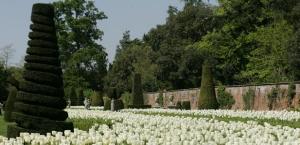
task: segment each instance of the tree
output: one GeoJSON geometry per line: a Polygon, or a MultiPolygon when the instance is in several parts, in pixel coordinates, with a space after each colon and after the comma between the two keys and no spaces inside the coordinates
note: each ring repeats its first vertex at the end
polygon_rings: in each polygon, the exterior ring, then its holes
{"type": "Polygon", "coordinates": [[[98,10],[94,5],[94,1],[78,0],[64,0],[53,3],[56,9],[56,13],[55,18],[58,30],[57,32],[58,38],[58,43],[60,47],[62,64],[63,70],[64,70],[65,86],[73,86],[77,88],[90,88],[99,91],[103,90],[104,78],[106,74],[107,59],[107,55],[105,51],[104,52],[104,47],[97,42],[102,39],[103,33],[100,29],[97,28],[97,23],[101,20],[107,18],[104,13],[98,10]]]}
{"type": "Polygon", "coordinates": [[[6,46],[5,46],[0,49],[1,51],[1,55],[0,57],[3,61],[5,69],[7,69],[9,64],[9,62],[13,54],[14,50],[13,51],[12,46],[14,45],[10,44],[6,46]]]}

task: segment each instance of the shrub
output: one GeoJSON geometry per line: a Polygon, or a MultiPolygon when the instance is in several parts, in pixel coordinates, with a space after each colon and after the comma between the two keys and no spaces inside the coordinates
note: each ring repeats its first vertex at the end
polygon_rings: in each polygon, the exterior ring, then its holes
{"type": "Polygon", "coordinates": [[[158,103],[162,108],[164,104],[164,102],[163,98],[164,100],[163,96],[163,92],[162,89],[159,93],[158,99],[158,103]]]}
{"type": "Polygon", "coordinates": [[[209,63],[207,59],[203,64],[202,67],[202,77],[201,84],[200,95],[198,101],[198,105],[199,109],[217,109],[219,105],[217,101],[215,91],[213,79],[212,68],[209,63]]]}
{"type": "Polygon", "coordinates": [[[108,97],[104,97],[104,110],[110,110],[111,108],[111,101],[108,97]]]}
{"type": "Polygon", "coordinates": [[[100,92],[94,91],[93,92],[91,96],[91,105],[94,106],[103,106],[104,104],[103,100],[102,95],[100,92]]]}
{"type": "Polygon", "coordinates": [[[218,98],[217,96],[218,103],[219,103],[221,108],[226,109],[231,109],[232,105],[236,102],[235,101],[233,97],[230,93],[226,92],[225,87],[223,86],[219,86],[217,89],[217,94],[218,98]]]}
{"type": "Polygon", "coordinates": [[[59,52],[57,44],[53,15],[41,15],[41,13],[51,14],[54,13],[54,7],[50,4],[34,4],[31,19],[34,24],[43,24],[52,27],[53,31],[46,34],[41,35],[38,28],[34,29],[32,33],[30,33],[30,40],[28,42],[29,47],[27,51],[26,63],[24,65],[25,70],[23,76],[25,80],[19,83],[19,89],[13,107],[13,111],[11,114],[11,119],[16,122],[7,126],[7,138],[18,137],[20,132],[36,133],[45,134],[52,131],[58,131],[62,132],[65,130],[69,130],[73,131],[73,123],[65,121],[69,115],[63,109],[66,103],[64,99],[63,79],[61,78],[62,70],[60,64],[53,61],[59,60],[58,56],[59,52]],[[43,104],[47,102],[48,105],[43,104]],[[33,57],[34,55],[38,57],[33,57]]]}
{"type": "Polygon", "coordinates": [[[121,99],[123,101],[125,109],[126,108],[128,108],[128,105],[133,103],[130,102],[132,97],[131,93],[127,92],[126,92],[122,94],[121,99]]]}
{"type": "Polygon", "coordinates": [[[244,108],[246,110],[252,109],[254,104],[255,92],[255,90],[254,89],[249,87],[248,91],[244,94],[243,95],[243,100],[245,105],[244,108]]]}
{"type": "Polygon", "coordinates": [[[273,109],[273,105],[276,100],[281,97],[283,97],[283,93],[284,94],[283,90],[280,89],[279,86],[276,85],[276,87],[272,88],[271,92],[267,94],[268,100],[268,106],[271,111],[273,109]]]}
{"type": "Polygon", "coordinates": [[[13,122],[12,117],[11,119],[11,114],[14,108],[14,104],[16,100],[17,90],[15,87],[10,87],[9,90],[9,95],[7,100],[6,103],[4,110],[5,110],[4,116],[4,120],[7,122],[13,122]]]}
{"type": "Polygon", "coordinates": [[[189,101],[182,101],[182,104],[181,102],[182,109],[186,110],[190,110],[191,108],[191,102],[189,101]]]}
{"type": "Polygon", "coordinates": [[[290,107],[292,104],[292,102],[296,94],[295,90],[296,92],[296,87],[294,83],[292,82],[291,82],[288,87],[288,95],[287,93],[288,99],[288,106],[290,107]]]}
{"type": "Polygon", "coordinates": [[[84,103],[83,103],[85,98],[83,89],[82,88],[78,88],[80,89],[77,89],[77,103],[76,104],[80,106],[84,105],[84,103]]]}
{"type": "Polygon", "coordinates": [[[150,105],[128,105],[128,108],[132,108],[141,109],[145,109],[153,107],[150,105]]]}
{"type": "Polygon", "coordinates": [[[70,87],[68,91],[69,91],[68,94],[68,98],[70,98],[71,102],[71,106],[77,106],[79,101],[78,102],[78,98],[74,87],[70,87]]]}
{"type": "Polygon", "coordinates": [[[116,111],[123,109],[124,109],[124,104],[122,100],[120,99],[116,99],[118,100],[114,100],[114,106],[115,104],[114,109],[116,111]]]}
{"type": "Polygon", "coordinates": [[[141,75],[137,73],[135,73],[133,79],[132,94],[132,101],[131,101],[133,106],[142,106],[144,104],[143,93],[141,79],[141,75]]]}

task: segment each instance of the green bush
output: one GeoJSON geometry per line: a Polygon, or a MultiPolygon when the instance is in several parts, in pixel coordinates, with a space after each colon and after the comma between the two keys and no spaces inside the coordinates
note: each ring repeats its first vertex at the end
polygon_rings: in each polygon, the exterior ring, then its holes
{"type": "Polygon", "coordinates": [[[213,79],[212,68],[209,63],[207,59],[203,64],[202,67],[202,77],[201,84],[200,95],[198,101],[198,108],[201,109],[217,109],[219,106],[218,102],[217,102],[214,85],[213,79]]]}
{"type": "Polygon", "coordinates": [[[17,90],[15,87],[10,87],[9,90],[9,95],[7,100],[6,103],[4,110],[5,110],[4,116],[4,120],[7,122],[13,122],[12,118],[11,117],[11,112],[12,112],[14,108],[14,104],[16,100],[17,90]]]}
{"type": "Polygon", "coordinates": [[[280,87],[276,85],[276,87],[272,88],[271,92],[267,94],[268,100],[268,106],[271,111],[273,109],[273,105],[276,100],[283,96],[283,93],[280,91],[283,91],[279,88],[280,87]]]}
{"type": "Polygon", "coordinates": [[[243,100],[245,105],[244,108],[245,110],[249,110],[253,108],[255,95],[255,91],[254,89],[249,87],[248,91],[244,94],[243,95],[243,100]]]}
{"type": "Polygon", "coordinates": [[[123,101],[125,109],[126,108],[128,108],[128,105],[133,103],[129,102],[131,101],[131,97],[132,97],[131,93],[127,92],[126,92],[122,94],[121,99],[123,101]]]}
{"type": "Polygon", "coordinates": [[[110,110],[111,108],[111,102],[110,98],[106,97],[104,97],[104,110],[110,110]]]}
{"type": "Polygon", "coordinates": [[[288,95],[287,93],[288,99],[288,106],[290,107],[292,104],[292,102],[296,94],[295,90],[296,92],[296,87],[294,83],[292,82],[291,82],[288,87],[288,95]]]}
{"type": "Polygon", "coordinates": [[[182,101],[181,103],[182,109],[186,110],[190,110],[191,108],[191,102],[189,101],[182,101]]]}
{"type": "Polygon", "coordinates": [[[232,105],[236,102],[235,101],[233,97],[230,93],[226,92],[225,87],[223,86],[219,86],[217,89],[217,97],[218,95],[217,99],[219,104],[220,104],[220,108],[225,109],[231,109],[232,105]]]}
{"type": "Polygon", "coordinates": [[[77,99],[78,97],[77,101],[77,105],[81,106],[85,104],[83,104],[85,97],[83,91],[83,90],[84,89],[80,88],[78,89],[77,90],[77,99]]]}
{"type": "Polygon", "coordinates": [[[144,105],[143,93],[141,79],[141,75],[137,73],[135,73],[133,79],[132,94],[132,106],[140,106],[144,105]]]}
{"type": "MultiPolygon", "coordinates": [[[[45,134],[52,131],[58,131],[62,132],[65,130],[69,130],[73,131],[73,123],[65,121],[68,116],[67,112],[63,110],[66,104],[64,97],[63,81],[61,76],[62,74],[61,64],[57,62],[59,55],[59,51],[57,45],[57,39],[55,33],[51,32],[42,33],[35,30],[28,35],[32,39],[28,41],[29,47],[27,51],[26,63],[24,65],[25,73],[22,75],[25,80],[19,83],[19,89],[16,98],[17,98],[13,105],[13,110],[11,114],[11,118],[16,124],[8,124],[7,137],[12,138],[19,136],[20,132],[36,133],[45,134]]],[[[54,13],[54,7],[50,4],[33,4],[33,11],[31,18],[34,24],[46,24],[54,30],[55,30],[53,15],[54,13]],[[47,14],[47,16],[43,16],[39,14],[47,14]]]]}
{"type": "Polygon", "coordinates": [[[91,96],[91,105],[94,106],[103,106],[104,104],[103,100],[102,95],[100,92],[94,91],[93,92],[91,96]]]}
{"type": "Polygon", "coordinates": [[[69,90],[68,94],[68,98],[70,98],[71,102],[71,106],[77,106],[78,104],[78,98],[74,87],[70,87],[69,90]]]}
{"type": "Polygon", "coordinates": [[[120,99],[116,99],[118,100],[114,100],[114,108],[115,106],[114,110],[117,111],[123,109],[124,109],[124,104],[122,100],[120,99]]]}
{"type": "Polygon", "coordinates": [[[163,95],[163,91],[161,91],[163,90],[159,91],[158,102],[158,103],[162,108],[164,105],[164,100],[163,95]]]}

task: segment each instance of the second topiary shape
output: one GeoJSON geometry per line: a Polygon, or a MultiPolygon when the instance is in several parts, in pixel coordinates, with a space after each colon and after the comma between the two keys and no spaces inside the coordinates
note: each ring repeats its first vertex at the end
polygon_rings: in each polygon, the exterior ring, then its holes
{"type": "Polygon", "coordinates": [[[31,32],[29,34],[29,38],[32,39],[28,41],[29,48],[27,50],[27,55],[25,58],[26,62],[24,66],[25,70],[23,74],[24,82],[20,82],[19,86],[19,90],[16,97],[16,101],[14,104],[14,110],[11,115],[16,124],[12,124],[8,126],[8,131],[7,133],[8,137],[18,137],[20,132],[38,133],[45,134],[52,131],[56,131],[73,130],[73,123],[65,121],[69,115],[63,110],[66,106],[66,102],[63,98],[64,94],[62,74],[62,70],[60,64],[56,33],[54,23],[54,7],[50,4],[34,4],[32,10],[31,21],[34,23],[30,25],[31,32]]]}

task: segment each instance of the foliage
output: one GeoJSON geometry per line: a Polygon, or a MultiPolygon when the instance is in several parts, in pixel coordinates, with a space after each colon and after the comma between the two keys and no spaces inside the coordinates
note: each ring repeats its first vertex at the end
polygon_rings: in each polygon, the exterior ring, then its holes
{"type": "Polygon", "coordinates": [[[191,110],[191,102],[189,101],[182,101],[181,103],[182,109],[187,110],[191,110]]]}
{"type": "Polygon", "coordinates": [[[274,109],[273,106],[274,108],[274,104],[276,100],[281,98],[284,97],[285,93],[284,95],[284,91],[285,90],[281,89],[277,84],[275,88],[274,86],[271,90],[267,95],[268,101],[268,106],[270,110],[274,109]]]}
{"type": "Polygon", "coordinates": [[[109,126],[112,126],[113,125],[113,121],[108,119],[102,119],[98,118],[96,119],[92,118],[86,119],[73,118],[69,120],[72,121],[74,123],[74,127],[79,129],[81,130],[88,131],[92,126],[96,124],[100,125],[105,124],[109,126]]]}
{"type": "Polygon", "coordinates": [[[67,97],[70,99],[71,103],[72,106],[76,106],[80,104],[79,103],[77,95],[74,87],[71,86],[68,90],[69,91],[67,97]]]}
{"type": "Polygon", "coordinates": [[[11,118],[11,114],[14,109],[14,104],[16,100],[17,90],[15,87],[11,86],[9,89],[9,96],[6,102],[4,110],[5,110],[4,116],[4,120],[7,122],[13,122],[13,119],[11,118]]]}
{"type": "Polygon", "coordinates": [[[296,86],[292,81],[288,86],[288,90],[287,94],[288,100],[288,106],[290,107],[292,104],[292,102],[296,94],[296,86]]]}
{"type": "Polygon", "coordinates": [[[83,88],[77,88],[76,92],[77,96],[77,105],[81,106],[85,104],[83,104],[85,98],[84,93],[84,92],[83,88]]]}
{"type": "Polygon", "coordinates": [[[164,105],[164,99],[163,94],[163,90],[160,90],[159,92],[158,99],[158,103],[162,108],[164,105]]]}
{"type": "Polygon", "coordinates": [[[111,108],[111,99],[107,98],[109,97],[105,97],[103,98],[104,102],[104,110],[110,110],[111,108]]]}
{"type": "Polygon", "coordinates": [[[144,105],[144,99],[142,87],[141,76],[139,73],[135,73],[133,78],[132,93],[132,100],[130,101],[133,103],[129,105],[133,105],[137,106],[140,105],[144,105]]]}
{"type": "Polygon", "coordinates": [[[83,92],[85,98],[91,98],[92,94],[93,94],[93,90],[89,89],[85,89],[83,92]]]}
{"type": "Polygon", "coordinates": [[[198,108],[201,109],[217,109],[219,106],[218,102],[217,102],[214,85],[213,79],[212,68],[210,63],[207,59],[203,64],[202,69],[202,78],[201,83],[200,94],[198,100],[198,108]]]}
{"type": "Polygon", "coordinates": [[[249,110],[249,109],[253,109],[255,94],[255,89],[254,89],[250,87],[249,87],[246,93],[244,95],[243,93],[243,98],[244,104],[244,106],[245,104],[244,109],[249,110]]]}
{"type": "Polygon", "coordinates": [[[219,86],[218,85],[217,92],[217,98],[219,105],[220,103],[220,108],[227,109],[231,109],[232,105],[236,102],[235,101],[233,97],[230,93],[226,92],[225,87],[226,86],[221,86],[223,85],[219,86]]]}
{"type": "Polygon", "coordinates": [[[0,136],[6,136],[7,130],[7,124],[4,120],[4,117],[2,116],[0,116],[0,136]]]}
{"type": "Polygon", "coordinates": [[[93,91],[91,97],[91,105],[94,106],[104,106],[103,94],[102,93],[97,91],[93,91]]]}
{"type": "Polygon", "coordinates": [[[128,92],[126,92],[122,94],[121,99],[122,100],[124,104],[124,108],[128,108],[128,105],[133,103],[129,102],[133,99],[130,98],[132,98],[132,94],[128,92]]]}
{"type": "Polygon", "coordinates": [[[98,42],[98,40],[101,40],[103,35],[103,31],[98,28],[97,25],[99,21],[107,18],[105,14],[97,9],[94,4],[94,1],[78,0],[61,0],[53,3],[57,12],[55,16],[58,40],[59,45],[61,54],[62,66],[65,71],[64,74],[64,78],[65,86],[72,86],[78,88],[84,88],[88,87],[94,90],[98,91],[103,89],[104,85],[104,77],[106,74],[107,59],[107,55],[102,46],[98,42]]]}

